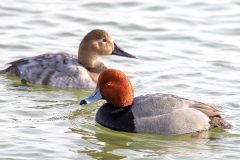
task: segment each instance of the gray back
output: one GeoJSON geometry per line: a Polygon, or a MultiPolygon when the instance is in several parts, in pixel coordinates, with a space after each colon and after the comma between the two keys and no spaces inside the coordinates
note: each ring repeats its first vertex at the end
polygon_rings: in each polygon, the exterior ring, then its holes
{"type": "Polygon", "coordinates": [[[156,133],[169,134],[181,134],[199,131],[205,130],[209,129],[210,125],[209,123],[210,119],[205,114],[198,110],[190,107],[197,102],[178,97],[174,95],[167,94],[163,94],[157,93],[159,94],[149,94],[144,96],[140,96],[134,99],[134,104],[132,110],[134,116],[135,130],[138,132],[156,133]]]}

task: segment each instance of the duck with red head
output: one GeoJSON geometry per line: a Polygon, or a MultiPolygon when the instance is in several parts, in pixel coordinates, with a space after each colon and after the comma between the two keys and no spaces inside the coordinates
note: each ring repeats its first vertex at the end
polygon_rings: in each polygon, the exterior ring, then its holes
{"type": "Polygon", "coordinates": [[[116,70],[112,69],[108,69],[103,75],[102,73],[99,79],[98,78],[97,86],[100,90],[100,91],[105,98],[108,103],[114,106],[124,107],[132,105],[134,96],[134,93],[133,88],[129,80],[124,74],[124,73],[120,71],[116,72],[116,70]]]}
{"type": "Polygon", "coordinates": [[[134,98],[134,92],[130,81],[124,73],[115,69],[108,69],[101,73],[98,80],[96,90],[87,98],[83,99],[80,103],[80,105],[90,103],[100,99],[105,99],[108,103],[103,104],[96,114],[96,121],[102,125],[112,129],[133,132],[168,134],[178,135],[179,134],[183,134],[208,130],[215,127],[229,128],[231,125],[224,120],[217,109],[204,103],[199,102],[179,97],[174,95],[157,93],[155,94],[150,94],[134,98]]]}

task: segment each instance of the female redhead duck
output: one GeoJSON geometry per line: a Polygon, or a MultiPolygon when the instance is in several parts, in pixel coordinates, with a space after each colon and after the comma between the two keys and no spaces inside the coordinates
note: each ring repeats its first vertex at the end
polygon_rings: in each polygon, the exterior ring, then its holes
{"type": "Polygon", "coordinates": [[[218,110],[206,104],[199,102],[179,97],[174,95],[157,93],[155,94],[150,94],[134,98],[134,93],[132,85],[126,75],[121,71],[114,69],[106,69],[99,77],[96,90],[94,91],[92,95],[85,99],[81,100],[80,105],[87,104],[100,99],[105,99],[108,103],[103,104],[96,114],[96,121],[102,125],[113,129],[131,132],[153,133],[164,134],[183,134],[204,131],[216,127],[229,128],[230,124],[223,119],[218,110]]]}
{"type": "Polygon", "coordinates": [[[103,30],[95,29],[90,32],[84,37],[79,46],[78,57],[77,56],[65,53],[49,54],[44,54],[33,57],[20,59],[9,63],[11,65],[6,69],[0,72],[5,74],[13,76],[17,76],[21,78],[22,82],[31,82],[40,84],[44,84],[57,87],[76,88],[93,88],[96,86],[96,82],[100,73],[108,68],[100,61],[100,56],[107,55],[117,55],[132,58],[135,57],[127,53],[117,46],[114,42],[112,38],[108,33],[103,30]]]}

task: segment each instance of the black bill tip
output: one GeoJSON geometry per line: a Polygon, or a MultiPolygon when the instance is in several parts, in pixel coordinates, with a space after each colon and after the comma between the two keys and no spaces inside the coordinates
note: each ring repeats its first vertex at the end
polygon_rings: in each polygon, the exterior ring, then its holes
{"type": "Polygon", "coordinates": [[[136,58],[136,56],[134,56],[126,52],[116,45],[116,43],[114,43],[114,49],[112,53],[114,55],[122,56],[130,58],[136,58]]]}
{"type": "Polygon", "coordinates": [[[88,102],[84,99],[80,101],[80,105],[88,104],[86,103],[88,102]]]}

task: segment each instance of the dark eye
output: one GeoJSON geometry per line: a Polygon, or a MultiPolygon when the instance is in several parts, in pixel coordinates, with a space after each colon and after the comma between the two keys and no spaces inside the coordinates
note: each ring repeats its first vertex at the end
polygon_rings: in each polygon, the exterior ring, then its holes
{"type": "Polygon", "coordinates": [[[105,39],[106,38],[102,39],[102,42],[106,43],[108,41],[105,39]]]}

